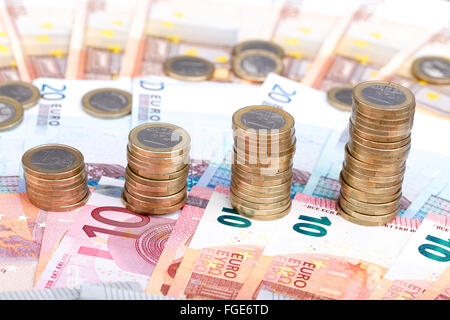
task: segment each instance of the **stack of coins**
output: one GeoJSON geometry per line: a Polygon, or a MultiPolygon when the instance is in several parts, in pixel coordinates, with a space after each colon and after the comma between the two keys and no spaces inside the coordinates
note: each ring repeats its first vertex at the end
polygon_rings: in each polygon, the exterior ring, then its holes
{"type": "Polygon", "coordinates": [[[185,130],[175,125],[164,123],[147,123],[136,127],[129,133],[129,142],[127,148],[127,155],[128,165],[126,169],[125,184],[122,195],[122,201],[129,210],[143,214],[164,214],[173,212],[181,208],[185,204],[187,193],[187,178],[189,167],[190,136],[185,130]]]}
{"type": "Polygon", "coordinates": [[[244,216],[260,220],[272,220],[280,218],[289,213],[291,205],[290,191],[292,182],[292,168],[296,142],[293,116],[280,109],[267,106],[249,106],[236,111],[233,116],[234,144],[234,161],[232,167],[232,176],[230,190],[231,204],[235,211],[244,216]]]}
{"type": "Polygon", "coordinates": [[[394,83],[382,81],[368,81],[357,85],[353,90],[353,107],[349,125],[350,137],[345,150],[345,159],[340,176],[341,189],[339,199],[337,204],[339,213],[347,220],[359,224],[373,226],[386,224],[394,218],[399,212],[402,186],[406,160],[410,149],[411,141],[411,133],[415,108],[415,98],[411,91],[404,87],[394,83]]]}
{"type": "Polygon", "coordinates": [[[250,40],[237,44],[233,50],[234,55],[232,67],[233,67],[233,72],[240,78],[256,83],[264,81],[267,76],[270,72],[281,74],[284,68],[283,59],[285,54],[283,49],[278,45],[270,41],[258,40],[250,40]]]}
{"type": "Polygon", "coordinates": [[[27,195],[30,202],[39,208],[48,211],[69,211],[82,206],[88,201],[89,195],[89,189],[87,185],[87,175],[83,155],[76,149],[69,146],[57,144],[48,144],[35,147],[25,152],[22,158],[22,162],[27,195]]]}

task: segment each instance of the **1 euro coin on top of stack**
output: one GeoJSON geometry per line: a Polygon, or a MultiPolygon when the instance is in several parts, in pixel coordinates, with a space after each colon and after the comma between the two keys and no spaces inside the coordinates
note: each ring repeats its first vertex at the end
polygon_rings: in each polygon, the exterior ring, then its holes
{"type": "Polygon", "coordinates": [[[83,155],[76,149],[69,146],[58,144],[48,144],[32,148],[25,152],[22,158],[22,162],[27,195],[30,202],[39,208],[48,211],[68,211],[73,210],[82,206],[88,201],[89,195],[89,189],[87,183],[88,178],[85,169],[85,165],[83,155]]]}
{"type": "Polygon", "coordinates": [[[187,179],[190,161],[190,136],[185,130],[175,125],[166,123],[148,123],[137,126],[130,131],[127,152],[128,165],[126,169],[125,184],[122,195],[122,201],[129,210],[143,214],[164,214],[173,212],[184,206],[187,194],[187,179]]]}
{"type": "Polygon", "coordinates": [[[230,197],[232,206],[236,212],[247,217],[260,220],[272,220],[280,218],[289,213],[291,205],[290,193],[292,181],[292,169],[296,143],[294,124],[294,119],[290,114],[280,109],[268,106],[249,106],[236,111],[233,116],[234,145],[233,154],[232,176],[230,190],[230,197]]]}
{"type": "Polygon", "coordinates": [[[385,224],[392,220],[398,213],[400,209],[400,200],[402,196],[402,185],[407,159],[411,146],[411,134],[415,109],[415,98],[410,90],[398,84],[382,81],[369,81],[358,84],[353,90],[353,104],[349,127],[350,137],[345,149],[345,158],[340,176],[341,187],[339,200],[337,204],[339,213],[346,219],[358,224],[375,226],[385,224]]]}

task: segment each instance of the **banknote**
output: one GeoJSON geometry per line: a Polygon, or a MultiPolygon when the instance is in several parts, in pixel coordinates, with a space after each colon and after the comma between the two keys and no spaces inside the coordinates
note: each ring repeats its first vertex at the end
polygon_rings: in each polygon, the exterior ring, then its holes
{"type": "Polygon", "coordinates": [[[67,63],[67,69],[65,77],[69,79],[97,79],[108,80],[115,79],[119,76],[123,55],[125,50],[137,0],[126,1],[116,0],[83,0],[77,2],[76,12],[67,63]]]}
{"type": "MultiPolygon", "coordinates": [[[[82,104],[82,99],[84,95],[94,89],[109,88],[121,89],[127,92],[131,92],[131,83],[127,81],[120,81],[106,80],[102,81],[88,80],[75,80],[40,78],[32,83],[41,90],[41,99],[37,106],[28,111],[25,145],[25,150],[44,143],[59,143],[69,145],[76,148],[82,152],[86,163],[95,163],[103,166],[103,170],[117,171],[122,170],[126,165],[126,148],[130,126],[130,115],[113,119],[105,119],[92,116],[84,111],[82,104]]],[[[90,168],[95,171],[99,168],[90,168]]]]}
{"type": "Polygon", "coordinates": [[[450,253],[450,244],[449,240],[450,226],[450,218],[430,212],[426,216],[417,231],[401,252],[394,264],[384,276],[371,295],[369,299],[382,299],[391,300],[395,299],[404,300],[410,300],[421,299],[421,297],[437,280],[446,281],[442,286],[447,287],[449,283],[450,253]],[[447,273],[445,277],[439,278],[443,273],[447,273]]]}
{"type": "MultiPolygon", "coordinates": [[[[175,277],[168,291],[169,296],[194,299],[236,299],[239,292],[244,282],[258,262],[259,257],[272,234],[276,225],[280,223],[283,219],[272,221],[264,221],[250,220],[241,216],[231,209],[228,188],[218,185],[212,192],[204,209],[203,214],[181,262],[176,272],[175,277]]],[[[201,210],[196,210],[196,215],[201,214],[201,210]]],[[[208,195],[204,192],[203,197],[208,195]]]]}
{"type": "Polygon", "coordinates": [[[398,0],[391,1],[364,1],[345,28],[338,28],[327,36],[309,72],[301,81],[305,84],[326,91],[333,87],[350,84],[354,85],[360,82],[368,80],[375,76],[377,71],[397,55],[402,53],[405,48],[413,47],[427,39],[435,32],[444,26],[448,21],[449,4],[441,1],[409,1],[405,11],[405,2],[398,0]],[[423,12],[434,12],[428,15],[423,12]]]}
{"type": "Polygon", "coordinates": [[[191,158],[219,163],[225,158],[233,143],[231,120],[233,113],[240,108],[259,103],[255,98],[257,86],[205,82],[195,85],[177,81],[168,80],[164,77],[152,77],[147,79],[134,79],[133,84],[133,96],[132,127],[148,122],[168,122],[179,126],[188,131],[191,137],[191,158]]]}
{"type": "Polygon", "coordinates": [[[0,193],[0,200],[0,292],[31,289],[33,286],[33,280],[40,249],[40,245],[33,241],[28,223],[30,211],[26,198],[15,193],[0,193]]]}
{"type": "MultiPolygon", "coordinates": [[[[0,16],[0,81],[15,81],[20,80],[20,74],[17,65],[16,57],[14,53],[14,49],[7,31],[6,32],[5,24],[1,15],[0,16]]],[[[0,4],[1,7],[4,4],[0,4]]]]}
{"type": "Polygon", "coordinates": [[[162,216],[149,216],[139,215],[124,208],[120,199],[123,183],[121,179],[101,178],[99,185],[91,195],[87,205],[83,207],[62,239],[35,286],[36,289],[64,287],[78,287],[83,284],[88,283],[119,281],[135,281],[145,288],[178,216],[180,211],[162,216]]]}
{"type": "Polygon", "coordinates": [[[416,219],[423,220],[429,212],[433,212],[434,214],[438,214],[450,217],[450,174],[448,170],[450,162],[447,162],[447,164],[436,177],[425,186],[403,214],[402,216],[416,219]]]}
{"type": "Polygon", "coordinates": [[[425,300],[450,300],[450,268],[447,268],[433,284],[425,290],[425,291],[420,297],[420,299],[425,300]]]}
{"type": "Polygon", "coordinates": [[[16,64],[22,80],[29,81],[39,77],[44,77],[63,78],[65,74],[68,52],[74,17],[75,8],[78,2],[73,0],[61,1],[46,0],[42,1],[25,0],[19,1],[11,0],[3,1],[0,7],[0,13],[12,45],[13,45],[16,57],[16,64]]]}
{"type": "Polygon", "coordinates": [[[272,35],[271,40],[282,47],[285,52],[283,76],[300,82],[309,70],[324,41],[329,33],[346,25],[360,5],[360,1],[350,1],[338,2],[330,0],[319,1],[303,0],[301,1],[285,1],[277,18],[272,35]]]}
{"type": "Polygon", "coordinates": [[[132,25],[120,77],[140,77],[152,75],[164,75],[163,62],[170,57],[180,55],[188,55],[200,57],[208,60],[214,64],[215,68],[212,80],[229,82],[234,81],[241,81],[231,72],[232,49],[234,45],[240,41],[251,39],[264,39],[269,40],[283,1],[275,0],[250,1],[198,0],[188,2],[179,0],[175,1],[138,1],[132,25]]]}
{"type": "Polygon", "coordinates": [[[295,119],[296,136],[297,140],[294,161],[293,191],[298,192],[302,192],[310,177],[325,145],[335,131],[340,129],[348,123],[349,113],[338,110],[330,106],[326,99],[325,93],[319,91],[308,87],[296,82],[272,73],[266,79],[259,89],[258,101],[262,104],[281,108],[290,113],[295,119]]]}
{"type": "Polygon", "coordinates": [[[238,296],[242,299],[271,299],[285,296],[298,299],[343,299],[347,300],[366,299],[392,264],[401,250],[416,230],[421,221],[399,217],[385,226],[368,227],[350,223],[337,214],[335,201],[328,200],[297,193],[294,199],[291,211],[277,226],[275,231],[265,248],[258,264],[245,283],[238,296]]]}
{"type": "Polygon", "coordinates": [[[426,56],[444,56],[450,52],[450,24],[441,29],[419,46],[411,52],[407,51],[410,54],[404,59],[393,59],[387,64],[377,73],[377,77],[383,79],[393,81],[409,88],[415,95],[417,106],[433,111],[448,117],[450,116],[450,85],[433,85],[423,80],[419,80],[412,75],[411,70],[412,64],[415,59],[426,56]]]}
{"type": "Polygon", "coordinates": [[[186,203],[182,209],[180,215],[168,240],[160,257],[146,289],[147,293],[167,295],[176,273],[197,227],[214,189],[217,185],[227,187],[230,185],[231,173],[231,169],[225,162],[221,165],[211,163],[206,169],[201,177],[198,181],[196,186],[192,188],[188,195],[186,203]]]}

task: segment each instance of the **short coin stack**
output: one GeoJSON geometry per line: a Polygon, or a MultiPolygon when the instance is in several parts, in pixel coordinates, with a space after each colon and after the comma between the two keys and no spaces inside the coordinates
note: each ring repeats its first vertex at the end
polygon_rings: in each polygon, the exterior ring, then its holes
{"type": "Polygon", "coordinates": [[[143,214],[164,214],[173,212],[181,208],[185,204],[187,193],[187,179],[189,167],[190,136],[185,130],[175,125],[166,123],[146,123],[136,127],[130,132],[127,153],[128,165],[126,169],[125,184],[122,195],[122,201],[129,210],[143,214]]]}
{"type": "Polygon", "coordinates": [[[292,182],[292,168],[296,142],[293,116],[280,109],[267,106],[249,106],[236,111],[233,116],[234,144],[234,154],[230,192],[231,204],[235,211],[244,216],[260,220],[272,220],[280,218],[289,213],[291,205],[290,191],[292,182]]]}
{"type": "Polygon", "coordinates": [[[57,144],[48,144],[35,147],[24,153],[22,160],[27,195],[30,202],[39,208],[48,211],[69,211],[82,206],[88,201],[89,195],[89,189],[87,185],[87,175],[83,155],[76,149],[69,146],[57,144]]]}
{"type": "Polygon", "coordinates": [[[411,91],[404,87],[394,83],[382,81],[369,81],[358,84],[353,90],[353,107],[349,125],[350,137],[345,150],[345,158],[340,176],[341,189],[339,199],[337,204],[339,213],[347,220],[359,224],[373,226],[386,224],[394,218],[399,212],[402,193],[402,185],[406,161],[411,145],[411,133],[415,108],[415,98],[411,91]]]}

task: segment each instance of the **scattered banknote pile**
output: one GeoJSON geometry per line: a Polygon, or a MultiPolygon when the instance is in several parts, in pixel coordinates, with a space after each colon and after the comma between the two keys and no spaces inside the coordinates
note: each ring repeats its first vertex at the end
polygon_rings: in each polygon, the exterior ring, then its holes
{"type": "Polygon", "coordinates": [[[348,220],[368,225],[381,225],[388,222],[397,215],[400,209],[401,190],[406,166],[406,160],[411,147],[411,133],[415,108],[415,102],[414,95],[406,88],[396,84],[376,81],[362,83],[356,86],[353,92],[354,98],[354,105],[349,126],[350,137],[345,150],[345,159],[340,177],[341,193],[338,203],[339,212],[348,220]]]}
{"type": "Polygon", "coordinates": [[[230,188],[231,204],[236,211],[247,217],[264,220],[272,220],[280,218],[289,213],[291,206],[290,190],[292,183],[292,171],[296,140],[295,135],[294,120],[290,114],[277,108],[265,106],[251,106],[239,110],[233,115],[234,145],[233,153],[234,157],[232,172],[232,182],[230,188]]]}
{"type": "Polygon", "coordinates": [[[30,1],[0,0],[0,299],[450,299],[450,151],[445,146],[449,135],[450,59],[449,1],[408,1],[408,11],[403,0],[361,1],[305,0],[301,1],[151,0],[50,0],[30,1]],[[240,109],[249,111],[240,119],[232,118],[240,109]],[[388,81],[382,90],[371,81],[388,81]],[[40,148],[51,148],[43,153],[29,153],[40,148]]]}
{"type": "Polygon", "coordinates": [[[85,169],[84,157],[78,150],[70,146],[54,144],[48,144],[35,147],[25,152],[22,158],[22,162],[27,195],[30,202],[39,208],[49,211],[70,211],[82,206],[86,203],[89,197],[89,190],[87,184],[87,176],[85,169]]]}
{"type": "Polygon", "coordinates": [[[190,136],[186,131],[175,125],[163,123],[141,124],[129,133],[129,142],[127,150],[128,165],[122,199],[126,207],[135,212],[147,214],[162,214],[174,212],[182,207],[186,201],[187,187],[186,181],[189,169],[190,136]]]}

